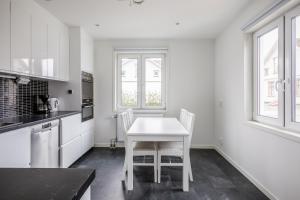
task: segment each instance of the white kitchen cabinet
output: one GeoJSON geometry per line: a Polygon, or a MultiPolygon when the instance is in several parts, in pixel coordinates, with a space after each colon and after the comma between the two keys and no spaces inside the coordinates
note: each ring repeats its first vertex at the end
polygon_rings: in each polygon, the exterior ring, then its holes
{"type": "Polygon", "coordinates": [[[60,167],[65,168],[67,168],[79,158],[82,154],[82,136],[80,135],[78,136],[67,143],[62,145],[60,148],[60,167]]]}
{"type": "Polygon", "coordinates": [[[54,18],[52,17],[51,16],[48,20],[48,56],[47,63],[48,71],[47,75],[48,77],[58,79],[59,67],[59,63],[60,43],[60,22],[54,18]]]}
{"type": "Polygon", "coordinates": [[[94,63],[93,62],[94,52],[93,39],[85,30],[81,29],[80,30],[80,34],[81,60],[81,70],[86,72],[93,73],[93,67],[94,63]]]}
{"type": "Polygon", "coordinates": [[[30,128],[26,127],[27,128],[24,128],[0,134],[0,167],[13,168],[25,168],[30,167],[31,153],[31,133],[30,128]]]}
{"type": "Polygon", "coordinates": [[[47,14],[41,7],[36,4],[33,4],[32,11],[32,71],[32,75],[38,76],[41,77],[46,77],[47,75],[47,43],[47,17],[46,19],[47,14]]]}
{"type": "Polygon", "coordinates": [[[59,79],[64,81],[68,81],[69,79],[69,30],[67,26],[63,24],[61,24],[60,33],[60,44],[59,63],[59,79]]]}
{"type": "Polygon", "coordinates": [[[82,148],[83,152],[82,154],[86,153],[87,151],[93,147],[94,147],[94,119],[92,119],[81,123],[81,134],[83,138],[83,146],[82,148]]]}
{"type": "Polygon", "coordinates": [[[0,70],[3,71],[10,71],[10,0],[1,0],[0,3],[0,70]]]}
{"type": "Polygon", "coordinates": [[[62,145],[67,143],[78,136],[82,135],[81,134],[80,130],[81,122],[81,114],[78,114],[70,116],[62,118],[61,119],[61,128],[60,141],[62,145]]]}
{"type": "Polygon", "coordinates": [[[68,81],[69,79],[69,36],[68,27],[35,2],[32,0],[1,0],[0,5],[0,71],[4,71],[10,73],[50,79],[68,81]]]}
{"type": "Polygon", "coordinates": [[[81,114],[77,114],[75,115],[70,116],[62,118],[61,117],[61,121],[60,142],[60,163],[61,167],[65,168],[68,167],[79,158],[82,154],[83,142],[83,138],[80,131],[81,129],[81,114]]]}
{"type": "Polygon", "coordinates": [[[11,70],[18,73],[25,74],[31,74],[31,22],[32,6],[33,2],[30,0],[12,0],[11,3],[11,70]]]}

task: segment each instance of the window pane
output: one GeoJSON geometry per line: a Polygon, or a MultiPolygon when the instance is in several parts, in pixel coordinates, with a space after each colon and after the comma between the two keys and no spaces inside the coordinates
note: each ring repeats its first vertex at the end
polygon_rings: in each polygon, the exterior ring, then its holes
{"type": "Polygon", "coordinates": [[[259,115],[275,118],[278,118],[278,76],[278,28],[276,28],[270,31],[259,37],[258,42],[258,70],[259,74],[258,87],[259,91],[258,98],[258,103],[259,115]]]}
{"type": "Polygon", "coordinates": [[[161,93],[162,92],[161,88],[162,76],[161,78],[162,72],[162,58],[146,58],[145,61],[145,102],[146,106],[162,106],[162,102],[161,93]]]}
{"type": "Polygon", "coordinates": [[[293,37],[292,41],[293,41],[292,47],[293,49],[293,65],[295,69],[292,71],[295,71],[293,79],[294,81],[294,87],[293,95],[292,95],[294,99],[293,98],[294,106],[294,121],[299,122],[300,122],[300,18],[299,16],[294,19],[292,24],[294,26],[292,30],[294,30],[293,37]]]}
{"type": "Polygon", "coordinates": [[[122,58],[121,61],[121,95],[122,97],[121,102],[121,106],[128,107],[136,107],[137,105],[137,68],[138,60],[134,58],[122,58]]]}

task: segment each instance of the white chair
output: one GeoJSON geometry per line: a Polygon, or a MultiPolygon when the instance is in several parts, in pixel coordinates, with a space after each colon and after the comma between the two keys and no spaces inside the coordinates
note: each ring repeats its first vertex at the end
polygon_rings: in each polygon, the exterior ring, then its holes
{"type": "Polygon", "coordinates": [[[134,110],[130,109],[125,110],[128,112],[129,117],[130,127],[132,125],[134,121],[134,116],[133,111],[134,110]]]}
{"type": "MultiPolygon", "coordinates": [[[[133,156],[153,156],[153,163],[148,163],[142,162],[144,163],[138,163],[134,162],[133,165],[136,166],[153,166],[154,168],[154,182],[157,182],[157,147],[155,143],[151,142],[135,142],[133,150],[133,156]]],[[[133,121],[133,115],[130,110],[129,110],[120,114],[121,120],[122,120],[123,130],[125,135],[124,139],[125,147],[125,157],[123,169],[123,179],[124,181],[126,177],[127,167],[127,163],[126,158],[127,158],[126,154],[128,146],[127,145],[127,132],[131,126],[133,121]]]]}
{"type": "MultiPolygon", "coordinates": [[[[166,163],[162,163],[161,158],[163,156],[179,157],[183,158],[183,142],[160,142],[158,145],[158,183],[160,183],[161,177],[161,167],[164,166],[183,166],[183,163],[172,163],[170,162],[166,163]]],[[[181,109],[180,120],[180,121],[185,128],[186,128],[189,133],[189,147],[187,148],[190,148],[193,131],[194,127],[195,115],[191,113],[184,109],[181,109]]],[[[189,159],[189,175],[190,181],[193,181],[193,177],[192,172],[190,158],[189,159]]]]}

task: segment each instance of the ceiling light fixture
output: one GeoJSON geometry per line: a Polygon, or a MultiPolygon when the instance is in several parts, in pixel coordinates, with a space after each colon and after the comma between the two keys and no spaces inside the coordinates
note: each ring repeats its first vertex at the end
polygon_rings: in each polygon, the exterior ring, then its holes
{"type": "Polygon", "coordinates": [[[139,5],[140,5],[145,1],[143,0],[132,0],[133,3],[139,5]]]}
{"type": "MultiPolygon", "coordinates": [[[[142,5],[140,4],[144,3],[145,0],[129,0],[129,4],[130,6],[135,5],[142,5]]],[[[120,1],[127,1],[125,0],[117,0],[120,1]]]]}

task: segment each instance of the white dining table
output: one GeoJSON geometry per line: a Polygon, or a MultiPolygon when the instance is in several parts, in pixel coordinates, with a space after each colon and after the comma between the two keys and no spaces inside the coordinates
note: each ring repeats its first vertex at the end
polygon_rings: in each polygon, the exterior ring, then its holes
{"type": "Polygon", "coordinates": [[[128,171],[127,188],[129,190],[133,190],[133,147],[134,142],[141,141],[148,141],[155,142],[170,141],[183,142],[183,191],[189,191],[188,167],[189,159],[190,159],[189,152],[189,134],[187,130],[183,126],[176,118],[156,118],[144,117],[142,118],[137,118],[127,132],[127,153],[126,151],[127,159],[127,167],[128,171]]]}

